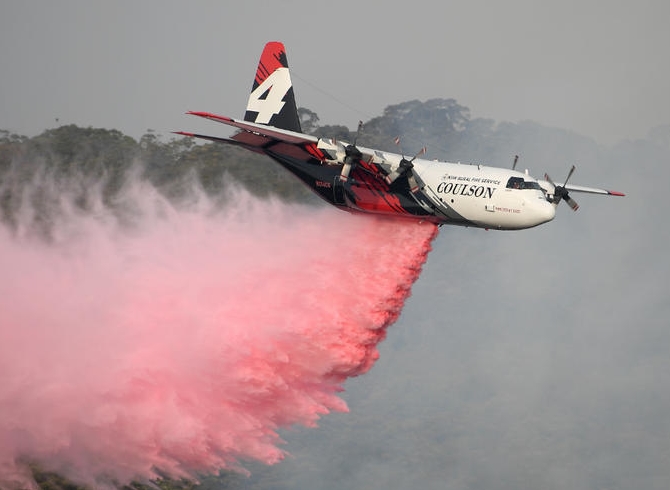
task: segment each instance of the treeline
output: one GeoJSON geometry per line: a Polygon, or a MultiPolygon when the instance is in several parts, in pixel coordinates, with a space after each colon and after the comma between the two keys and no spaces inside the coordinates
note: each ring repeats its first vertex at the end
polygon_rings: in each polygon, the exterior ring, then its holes
{"type": "MultiPolygon", "coordinates": [[[[83,211],[100,202],[112,208],[125,184],[131,179],[142,179],[150,183],[166,198],[175,201],[185,198],[196,186],[216,201],[225,201],[225,189],[233,185],[241,185],[257,196],[275,196],[288,201],[317,204],[321,202],[282,167],[266,157],[233,146],[211,143],[203,144],[187,137],[165,137],[149,130],[138,141],[114,129],[85,128],[69,125],[48,130],[35,137],[25,137],[0,130],[0,221],[15,227],[22,210],[29,208],[36,223],[47,215],[64,193],[83,211]]],[[[545,127],[532,122],[498,123],[489,119],[471,119],[469,109],[452,99],[432,99],[424,102],[416,100],[388,106],[380,116],[365,121],[357,142],[362,146],[412,155],[425,145],[428,149],[427,158],[466,163],[481,163],[496,166],[511,166],[515,154],[521,155],[520,168],[531,168],[531,174],[542,175],[546,170],[561,173],[573,162],[587,162],[592,167],[609,164],[617,156],[612,150],[598,146],[594,141],[569,131],[545,127]],[[398,135],[401,145],[393,144],[398,135]]],[[[304,132],[351,142],[356,136],[356,130],[340,125],[320,126],[318,114],[302,107],[299,111],[304,132]]],[[[641,149],[646,152],[661,144],[665,149],[670,138],[670,127],[659,127],[641,149]]]]}
{"type": "Polygon", "coordinates": [[[0,131],[0,222],[14,231],[18,230],[49,239],[53,236],[57,219],[63,212],[64,207],[87,213],[103,206],[120,219],[127,215],[126,186],[137,181],[148,182],[165,198],[175,204],[187,202],[197,193],[208,195],[214,204],[224,205],[228,195],[225,191],[233,186],[242,186],[256,196],[275,196],[287,201],[319,204],[319,200],[282,167],[263,156],[233,146],[217,144],[200,144],[188,137],[175,137],[165,140],[152,131],[136,140],[116,130],[89,128],[68,125],[49,130],[31,138],[0,131]]]}
{"type": "Polygon", "coordinates": [[[144,179],[152,184],[169,199],[179,200],[195,182],[210,196],[219,196],[226,186],[234,182],[241,184],[254,194],[261,196],[273,194],[288,200],[301,201],[309,199],[309,193],[295,182],[286,171],[266,158],[231,146],[214,144],[198,144],[190,138],[177,137],[164,141],[154,132],[148,132],[137,141],[117,130],[86,128],[70,125],[48,130],[37,136],[30,138],[0,131],[0,211],[3,221],[11,221],[22,201],[27,187],[54,186],[74,194],[75,200],[85,209],[92,188],[101,193],[103,201],[110,206],[128,179],[144,179]]]}

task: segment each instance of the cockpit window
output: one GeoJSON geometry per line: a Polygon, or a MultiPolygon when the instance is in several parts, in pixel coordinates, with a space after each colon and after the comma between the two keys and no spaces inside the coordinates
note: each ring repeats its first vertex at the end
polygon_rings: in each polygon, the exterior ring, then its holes
{"type": "Polygon", "coordinates": [[[538,182],[532,181],[524,181],[524,188],[527,189],[532,189],[541,190],[541,188],[538,182]]]}
{"type": "Polygon", "coordinates": [[[521,177],[511,177],[508,181],[506,187],[512,189],[536,189],[541,190],[541,188],[537,182],[533,181],[526,181],[521,177]]]}

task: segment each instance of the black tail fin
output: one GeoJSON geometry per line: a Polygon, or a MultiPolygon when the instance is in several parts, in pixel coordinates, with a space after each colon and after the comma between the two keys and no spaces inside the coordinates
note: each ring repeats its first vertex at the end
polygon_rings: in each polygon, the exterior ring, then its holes
{"type": "Polygon", "coordinates": [[[302,133],[291,80],[289,72],[285,47],[281,42],[269,42],[265,46],[261,56],[249,98],[244,120],[250,122],[271,126],[283,129],[302,133]]]}

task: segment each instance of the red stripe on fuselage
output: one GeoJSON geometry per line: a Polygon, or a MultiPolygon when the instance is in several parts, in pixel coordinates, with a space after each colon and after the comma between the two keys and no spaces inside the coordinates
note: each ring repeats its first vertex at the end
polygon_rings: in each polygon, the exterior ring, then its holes
{"type": "Polygon", "coordinates": [[[377,166],[370,162],[365,161],[361,161],[359,165],[364,169],[375,175],[373,176],[366,172],[366,182],[373,190],[377,192],[378,196],[386,202],[394,209],[394,211],[402,214],[406,214],[408,213],[402,205],[397,195],[393,194],[390,190],[390,186],[385,181],[377,166]]]}
{"type": "Polygon", "coordinates": [[[391,214],[410,214],[402,206],[398,197],[391,192],[386,182],[357,167],[353,172],[352,176],[357,184],[351,186],[351,190],[355,198],[355,204],[361,209],[375,212],[391,214]]]}
{"type": "Polygon", "coordinates": [[[320,161],[324,161],[325,159],[325,154],[314,143],[310,143],[305,145],[304,146],[305,150],[313,156],[320,161]]]}

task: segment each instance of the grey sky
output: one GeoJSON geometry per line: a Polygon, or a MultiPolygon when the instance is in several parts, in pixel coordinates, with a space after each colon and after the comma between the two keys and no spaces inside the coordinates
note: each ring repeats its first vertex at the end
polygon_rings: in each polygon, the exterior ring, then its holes
{"type": "Polygon", "coordinates": [[[412,99],[451,98],[470,108],[473,116],[505,121],[530,120],[575,131],[609,144],[625,137],[642,137],[655,125],[670,123],[670,66],[668,62],[670,3],[663,1],[584,1],[539,2],[527,0],[430,2],[422,0],[392,4],[345,1],[326,3],[292,0],[280,2],[169,1],[115,2],[7,0],[0,3],[0,64],[3,73],[0,97],[0,128],[31,135],[58,124],[72,123],[119,129],[137,138],[148,128],[161,132],[202,126],[182,114],[187,110],[207,110],[233,116],[242,114],[259,54],[267,40],[281,40],[286,44],[299,104],[318,112],[323,122],[355,127],[357,120],[377,116],[387,105],[412,99]]]}

